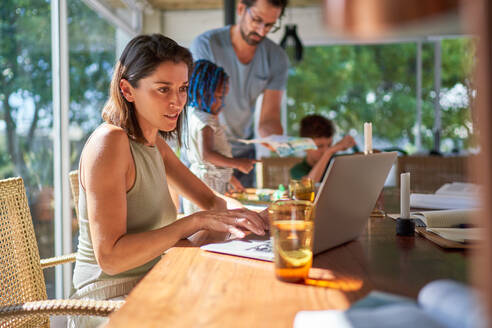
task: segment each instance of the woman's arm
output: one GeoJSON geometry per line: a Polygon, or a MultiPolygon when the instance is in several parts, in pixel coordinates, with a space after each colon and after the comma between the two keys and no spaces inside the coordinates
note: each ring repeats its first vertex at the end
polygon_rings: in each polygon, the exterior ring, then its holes
{"type": "Polygon", "coordinates": [[[135,178],[135,169],[127,135],[123,130],[109,125],[104,125],[95,132],[84,149],[81,164],[81,182],[86,191],[88,217],[93,245],[96,258],[103,271],[109,274],[116,274],[141,265],[153,259],[175,244],[178,240],[199,230],[200,226],[192,218],[158,230],[134,234],[127,234],[127,216],[126,193],[133,185],[135,178]]]}
{"type": "Polygon", "coordinates": [[[243,158],[230,158],[223,155],[213,150],[214,148],[214,137],[212,128],[209,126],[205,126],[201,131],[202,154],[204,160],[210,163],[220,167],[226,167],[236,169],[244,173],[249,173],[254,167],[254,165],[257,161],[253,159],[243,158]]]}
{"type": "MultiPolygon", "coordinates": [[[[172,149],[168,146],[164,140],[159,137],[156,143],[160,150],[165,164],[168,181],[184,196],[196,204],[209,211],[194,213],[207,219],[209,214],[212,213],[212,219],[214,216],[217,220],[221,219],[221,215],[237,215],[238,212],[246,220],[240,220],[234,223],[239,226],[255,232],[257,234],[263,234],[265,229],[268,229],[268,221],[265,217],[261,216],[254,212],[244,208],[240,209],[235,209],[223,212],[212,212],[209,210],[218,211],[222,211],[227,209],[227,204],[222,195],[220,197],[204,183],[193,174],[176,156],[172,149]],[[261,229],[253,231],[252,228],[255,229],[261,229]]],[[[200,216],[199,220],[203,220],[200,216]]]]}
{"type": "MultiPolygon", "coordinates": [[[[243,229],[249,230],[261,234],[264,230],[263,220],[257,215],[249,211],[241,210],[206,212],[200,212],[177,221],[165,227],[155,230],[132,234],[127,234],[126,191],[133,186],[135,178],[135,170],[129,147],[128,136],[119,128],[103,126],[95,132],[84,149],[80,168],[82,185],[86,191],[88,216],[92,241],[97,262],[103,271],[111,275],[117,274],[142,265],[157,257],[181,239],[203,229],[224,232],[229,232],[239,237],[244,236],[243,229]]],[[[190,184],[189,188],[194,189],[190,184]]]]}
{"type": "Polygon", "coordinates": [[[205,210],[217,210],[226,209],[226,204],[221,198],[216,196],[212,190],[203,182],[192,173],[177,157],[173,151],[162,138],[157,138],[156,144],[163,158],[166,170],[167,181],[183,196],[205,210]]]}

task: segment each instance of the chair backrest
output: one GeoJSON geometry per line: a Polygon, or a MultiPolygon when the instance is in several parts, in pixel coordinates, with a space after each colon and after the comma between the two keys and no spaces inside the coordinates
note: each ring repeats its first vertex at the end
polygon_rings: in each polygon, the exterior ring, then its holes
{"type": "Polygon", "coordinates": [[[293,166],[302,161],[302,158],[296,157],[285,157],[283,158],[274,157],[270,158],[262,158],[260,162],[256,164],[256,172],[257,188],[272,188],[277,189],[279,184],[283,184],[284,186],[288,186],[290,179],[290,170],[293,166]]]}
{"type": "MultiPolygon", "coordinates": [[[[411,182],[411,191],[419,193],[433,193],[445,183],[456,182],[470,182],[470,177],[467,173],[467,165],[469,158],[468,156],[452,156],[448,157],[438,156],[413,156],[402,156],[398,157],[398,173],[410,172],[411,182]]],[[[397,182],[399,183],[399,173],[397,182]]]]}
{"type": "Polygon", "coordinates": [[[78,170],[74,170],[70,172],[69,173],[69,177],[71,188],[72,196],[74,203],[75,210],[77,218],[78,220],[79,216],[78,210],[79,190],[79,183],[78,170]]]}
{"type": "MultiPolygon", "coordinates": [[[[43,274],[40,264],[40,258],[37,245],[30,211],[22,178],[11,178],[0,181],[0,284],[0,305],[10,305],[32,301],[47,300],[47,295],[43,274]]],[[[16,317],[7,322],[0,320],[0,327],[20,327],[47,326],[49,322],[48,316],[34,316],[32,317],[16,317]]]]}

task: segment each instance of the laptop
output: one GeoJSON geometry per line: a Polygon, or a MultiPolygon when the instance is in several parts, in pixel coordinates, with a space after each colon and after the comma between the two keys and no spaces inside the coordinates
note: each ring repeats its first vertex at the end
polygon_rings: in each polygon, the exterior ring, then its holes
{"type": "MultiPolygon", "coordinates": [[[[314,201],[315,211],[313,253],[317,254],[355,239],[361,234],[373,209],[386,180],[388,174],[397,156],[396,152],[383,152],[366,155],[361,154],[335,157],[329,166],[314,201]]],[[[205,245],[200,248],[208,251],[269,261],[274,259],[272,244],[269,236],[261,236],[250,234],[244,238],[205,245]]]]}

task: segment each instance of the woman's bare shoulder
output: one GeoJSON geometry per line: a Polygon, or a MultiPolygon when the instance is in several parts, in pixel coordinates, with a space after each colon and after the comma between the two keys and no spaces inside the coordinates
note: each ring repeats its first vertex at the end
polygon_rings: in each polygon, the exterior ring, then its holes
{"type": "Polygon", "coordinates": [[[95,161],[100,164],[107,163],[111,163],[120,161],[126,157],[131,158],[131,153],[129,147],[129,143],[128,136],[122,128],[108,124],[102,124],[93,132],[84,148],[83,153],[84,162],[91,162],[95,161]]]}
{"type": "Polygon", "coordinates": [[[128,136],[123,128],[114,125],[108,124],[102,124],[93,132],[90,138],[98,143],[108,143],[119,142],[128,140],[128,136]]]}
{"type": "Polygon", "coordinates": [[[107,124],[102,124],[92,133],[87,142],[85,148],[93,149],[97,151],[111,151],[113,149],[123,147],[128,147],[129,142],[128,140],[128,136],[125,131],[121,128],[113,125],[107,124]]]}

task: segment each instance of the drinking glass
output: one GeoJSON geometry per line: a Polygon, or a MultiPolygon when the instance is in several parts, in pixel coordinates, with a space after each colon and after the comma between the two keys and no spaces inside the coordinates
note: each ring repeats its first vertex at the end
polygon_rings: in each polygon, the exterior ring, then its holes
{"type": "Polygon", "coordinates": [[[304,178],[300,180],[291,180],[289,184],[289,198],[296,200],[304,200],[308,201],[313,202],[315,197],[315,186],[311,178],[304,178]]]}
{"type": "Polygon", "coordinates": [[[296,200],[281,200],[272,204],[269,209],[269,217],[271,225],[271,234],[273,238],[273,243],[275,270],[276,277],[280,280],[290,282],[296,282],[304,280],[307,277],[312,264],[312,247],[314,216],[314,206],[312,202],[296,200]]]}

